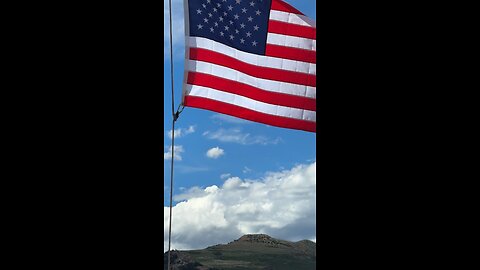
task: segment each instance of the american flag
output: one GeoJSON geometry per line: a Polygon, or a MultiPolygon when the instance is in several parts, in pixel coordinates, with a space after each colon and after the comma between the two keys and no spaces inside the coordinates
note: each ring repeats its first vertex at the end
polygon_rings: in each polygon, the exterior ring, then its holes
{"type": "Polygon", "coordinates": [[[316,132],[316,29],[315,22],[287,3],[281,0],[185,0],[186,50],[185,72],[182,95],[183,105],[208,110],[274,126],[316,132]]]}

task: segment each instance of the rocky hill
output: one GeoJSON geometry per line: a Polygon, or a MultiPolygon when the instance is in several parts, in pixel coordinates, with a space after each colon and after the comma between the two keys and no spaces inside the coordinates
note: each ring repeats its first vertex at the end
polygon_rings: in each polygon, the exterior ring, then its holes
{"type": "MultiPolygon", "coordinates": [[[[294,269],[298,270],[315,269],[316,265],[316,243],[308,240],[293,242],[276,239],[265,234],[247,234],[225,245],[220,244],[200,250],[176,251],[171,251],[171,260],[174,270],[234,270],[252,269],[289,270],[294,269]]],[[[167,270],[167,252],[164,255],[164,269],[167,270]]]]}

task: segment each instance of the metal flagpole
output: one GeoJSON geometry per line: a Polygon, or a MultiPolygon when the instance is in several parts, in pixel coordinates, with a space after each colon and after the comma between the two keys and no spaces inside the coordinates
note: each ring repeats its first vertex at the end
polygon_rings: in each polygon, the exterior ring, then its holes
{"type": "Polygon", "coordinates": [[[170,57],[171,89],[172,103],[171,101],[172,117],[172,129],[171,162],[170,185],[170,203],[169,210],[170,208],[169,219],[169,236],[168,245],[168,266],[167,270],[171,270],[171,257],[170,253],[171,249],[171,235],[172,213],[172,208],[173,186],[173,182],[174,160],[174,151],[175,127],[175,123],[178,118],[180,113],[183,111],[184,107],[181,101],[175,113],[174,110],[174,74],[173,63],[172,26],[172,0],[169,0],[169,25],[170,47],[170,57]]]}
{"type": "Polygon", "coordinates": [[[168,252],[168,266],[167,270],[171,270],[170,263],[171,236],[172,212],[172,205],[173,183],[173,175],[174,153],[174,149],[175,127],[175,122],[178,117],[178,111],[176,114],[174,111],[174,97],[173,64],[173,57],[172,34],[172,11],[171,13],[172,2],[173,1],[169,0],[169,17],[170,47],[170,63],[171,79],[172,111],[172,140],[171,153],[172,153],[171,157],[170,192],[170,202],[169,225],[169,229],[168,252]]]}

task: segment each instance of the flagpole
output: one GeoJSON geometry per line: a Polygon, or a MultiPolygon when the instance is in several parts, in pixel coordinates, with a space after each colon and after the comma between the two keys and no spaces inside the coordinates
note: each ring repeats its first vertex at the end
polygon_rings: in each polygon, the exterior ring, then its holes
{"type": "Polygon", "coordinates": [[[171,269],[170,264],[171,266],[170,258],[171,258],[170,254],[171,244],[171,235],[172,213],[172,205],[173,183],[173,176],[174,154],[175,122],[178,116],[174,111],[174,97],[173,64],[173,57],[172,34],[172,14],[171,10],[172,2],[173,1],[169,0],[169,21],[170,49],[170,63],[171,83],[171,87],[172,103],[171,101],[172,109],[172,137],[171,154],[172,152],[171,159],[170,189],[169,224],[169,229],[168,252],[168,259],[167,270],[171,269]]]}

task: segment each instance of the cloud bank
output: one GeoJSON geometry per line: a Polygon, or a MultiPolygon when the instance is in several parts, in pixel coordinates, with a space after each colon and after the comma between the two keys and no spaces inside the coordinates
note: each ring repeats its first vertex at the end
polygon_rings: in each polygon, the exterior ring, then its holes
{"type": "MultiPolygon", "coordinates": [[[[289,170],[267,173],[263,178],[255,180],[242,179],[238,177],[230,177],[219,187],[215,185],[204,188],[194,187],[174,198],[179,202],[173,207],[172,232],[172,249],[197,249],[220,243],[227,243],[247,233],[264,233],[276,238],[294,241],[305,239],[316,239],[316,162],[309,164],[299,165],[289,170]]],[[[164,251],[168,250],[168,234],[169,208],[164,206],[164,251]]]]}

